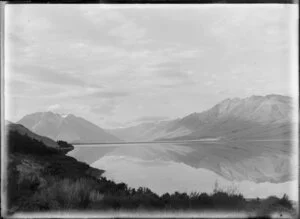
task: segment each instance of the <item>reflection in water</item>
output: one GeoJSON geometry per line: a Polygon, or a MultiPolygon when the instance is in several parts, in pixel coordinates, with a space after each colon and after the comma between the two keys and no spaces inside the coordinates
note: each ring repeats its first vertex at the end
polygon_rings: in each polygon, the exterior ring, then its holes
{"type": "Polygon", "coordinates": [[[133,187],[145,186],[160,194],[167,192],[181,191],[192,192],[190,191],[211,192],[214,186],[216,180],[222,185],[226,187],[235,183],[235,187],[247,197],[261,197],[271,195],[276,195],[280,196],[286,193],[291,196],[293,193],[291,183],[296,183],[292,174],[291,162],[291,143],[287,142],[269,142],[271,141],[259,142],[252,142],[218,143],[210,142],[166,143],[119,144],[103,145],[92,145],[76,146],[75,150],[68,154],[79,160],[86,162],[97,168],[106,170],[105,176],[119,182],[124,182],[133,187]]]}
{"type": "Polygon", "coordinates": [[[108,153],[112,151],[116,148],[117,148],[116,146],[102,147],[98,147],[94,145],[87,145],[83,146],[75,146],[75,149],[66,154],[75,158],[80,161],[90,164],[100,159],[108,153]]]}

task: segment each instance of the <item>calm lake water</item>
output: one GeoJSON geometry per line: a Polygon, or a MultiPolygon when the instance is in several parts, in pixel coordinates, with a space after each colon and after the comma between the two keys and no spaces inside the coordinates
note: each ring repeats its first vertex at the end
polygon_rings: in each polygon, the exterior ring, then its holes
{"type": "Polygon", "coordinates": [[[297,200],[297,176],[293,173],[297,165],[297,159],[293,153],[291,142],[283,141],[249,141],[247,142],[237,142],[231,143],[209,142],[164,143],[107,144],[75,145],[75,149],[67,154],[80,161],[84,161],[94,167],[105,170],[104,176],[117,182],[123,182],[134,188],[143,187],[147,187],[159,194],[177,191],[190,193],[194,191],[211,193],[217,181],[218,186],[224,189],[234,189],[239,191],[247,198],[266,197],[271,195],[282,196],[285,192],[292,200],[297,200]]]}

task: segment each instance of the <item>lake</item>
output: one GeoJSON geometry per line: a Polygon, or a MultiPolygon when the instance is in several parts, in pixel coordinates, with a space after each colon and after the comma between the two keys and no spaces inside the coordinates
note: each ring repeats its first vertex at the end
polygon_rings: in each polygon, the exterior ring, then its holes
{"type": "Polygon", "coordinates": [[[257,141],[215,142],[191,141],[193,142],[143,143],[109,144],[97,144],[75,145],[75,149],[67,154],[94,167],[105,170],[104,176],[116,182],[123,182],[134,188],[143,187],[147,187],[158,194],[162,194],[167,192],[171,193],[175,191],[184,192],[204,192],[211,193],[216,186],[227,190],[229,189],[241,192],[247,198],[254,198],[258,197],[263,198],[272,195],[280,197],[286,192],[292,200],[297,200],[298,189],[297,176],[294,171],[297,167],[297,158],[292,149],[292,142],[288,141],[257,141]]]}

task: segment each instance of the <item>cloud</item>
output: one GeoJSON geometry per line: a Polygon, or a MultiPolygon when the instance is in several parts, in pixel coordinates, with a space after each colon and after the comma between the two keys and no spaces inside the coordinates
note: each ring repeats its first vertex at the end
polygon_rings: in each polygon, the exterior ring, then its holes
{"type": "Polygon", "coordinates": [[[63,93],[58,96],[60,98],[64,98],[65,100],[69,100],[71,99],[75,101],[83,103],[92,105],[91,111],[96,112],[107,112],[114,108],[116,101],[120,102],[121,98],[125,98],[130,95],[131,95],[130,92],[126,91],[120,91],[116,90],[114,91],[108,90],[100,85],[101,86],[95,87],[81,87],[75,90],[67,90],[63,93]],[[97,103],[95,106],[95,102],[97,103]]]}
{"type": "MultiPolygon", "coordinates": [[[[46,107],[40,107],[39,111],[50,111],[61,114],[74,114],[74,115],[83,117],[87,119],[89,118],[90,110],[90,106],[80,104],[80,103],[62,102],[58,102],[60,103],[55,103],[46,107]]],[[[96,117],[99,118],[101,117],[96,117]]]]}
{"type": "Polygon", "coordinates": [[[174,55],[178,58],[182,60],[183,59],[188,59],[186,60],[190,59],[199,58],[202,54],[199,50],[193,49],[180,48],[180,51],[179,51],[174,55]]]}
{"type": "Polygon", "coordinates": [[[10,78],[6,77],[5,84],[5,88],[9,94],[15,94],[17,95],[22,93],[23,94],[34,89],[34,87],[30,84],[23,80],[19,78],[11,77],[10,78]]]}
{"type": "Polygon", "coordinates": [[[207,86],[211,86],[215,85],[215,81],[211,81],[213,80],[210,81],[206,81],[204,84],[207,86]]]}
{"type": "Polygon", "coordinates": [[[10,44],[17,45],[19,46],[17,47],[26,47],[30,45],[28,42],[19,35],[16,33],[8,33],[8,37],[9,39],[8,41],[12,43],[10,44]]]}
{"type": "Polygon", "coordinates": [[[150,41],[149,39],[145,39],[146,31],[144,27],[140,26],[132,19],[128,16],[124,15],[124,11],[117,8],[109,7],[106,8],[101,6],[99,7],[90,7],[86,6],[84,7],[80,7],[82,14],[89,22],[95,26],[107,29],[102,34],[106,34],[111,38],[116,38],[115,42],[127,45],[143,43],[146,43],[150,41]]]}
{"type": "Polygon", "coordinates": [[[26,80],[32,80],[44,83],[49,84],[49,83],[63,85],[82,86],[85,84],[83,79],[79,77],[73,75],[68,72],[61,72],[54,69],[49,66],[50,67],[46,67],[32,63],[24,64],[15,64],[12,69],[14,74],[22,77],[26,80]]]}
{"type": "Polygon", "coordinates": [[[185,80],[189,78],[189,74],[185,71],[181,69],[180,70],[180,65],[174,66],[169,65],[169,66],[162,67],[158,67],[156,70],[156,74],[159,76],[172,80],[185,80]]]}
{"type": "Polygon", "coordinates": [[[48,111],[53,111],[54,112],[58,111],[63,107],[59,104],[53,104],[55,105],[51,105],[48,107],[48,111]]]}
{"type": "Polygon", "coordinates": [[[108,91],[102,90],[104,91],[97,91],[92,93],[86,96],[101,98],[107,98],[111,99],[119,97],[125,97],[130,95],[130,93],[126,91],[108,91]]]}
{"type": "Polygon", "coordinates": [[[142,41],[146,33],[145,29],[137,26],[135,23],[126,21],[127,22],[109,31],[109,35],[116,37],[121,38],[123,43],[127,44],[140,43],[145,43],[149,41],[142,41]]]}
{"type": "Polygon", "coordinates": [[[80,10],[82,15],[90,22],[94,25],[100,26],[98,25],[104,25],[108,23],[108,22],[121,23],[122,23],[126,21],[126,17],[121,14],[120,10],[107,7],[103,7],[103,5],[96,5],[90,6],[86,5],[84,6],[79,7],[79,11],[80,10]]]}
{"type": "Polygon", "coordinates": [[[164,116],[144,116],[139,118],[138,118],[132,121],[135,122],[141,122],[139,123],[148,122],[154,122],[168,120],[171,118],[164,116]]]}
{"type": "Polygon", "coordinates": [[[95,106],[91,107],[91,112],[92,112],[99,115],[111,115],[113,114],[113,110],[115,109],[114,105],[97,105],[99,106],[95,106]]]}
{"type": "Polygon", "coordinates": [[[94,104],[90,107],[90,111],[93,113],[99,115],[97,116],[108,115],[112,115],[114,114],[117,107],[118,106],[116,102],[112,99],[102,99],[102,100],[95,104],[94,104]]]}

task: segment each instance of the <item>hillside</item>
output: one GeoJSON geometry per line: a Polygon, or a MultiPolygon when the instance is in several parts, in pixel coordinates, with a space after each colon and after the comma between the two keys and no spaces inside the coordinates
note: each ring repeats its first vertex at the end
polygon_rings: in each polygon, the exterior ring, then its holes
{"type": "Polygon", "coordinates": [[[51,139],[47,137],[36,134],[28,129],[29,128],[24,127],[23,125],[11,123],[12,122],[7,122],[6,127],[5,125],[6,131],[5,129],[6,133],[17,132],[21,135],[25,135],[32,139],[34,139],[40,141],[46,146],[52,148],[59,148],[59,147],[58,143],[51,139]]]}
{"type": "Polygon", "coordinates": [[[246,139],[250,140],[259,139],[290,139],[291,135],[293,122],[292,115],[293,110],[292,101],[290,97],[278,95],[268,95],[266,96],[253,96],[243,99],[239,98],[227,99],[221,102],[209,109],[200,113],[194,113],[179,119],[155,123],[141,124],[133,127],[111,130],[109,132],[128,141],[170,140],[194,140],[206,138],[227,139],[246,139]]]}
{"type": "Polygon", "coordinates": [[[20,119],[17,123],[21,124],[28,128],[32,131],[38,134],[57,140],[62,140],[73,143],[83,143],[116,142],[120,142],[121,140],[113,135],[106,132],[101,128],[94,124],[80,117],[77,117],[71,114],[66,115],[62,115],[51,112],[39,112],[24,116],[21,120],[20,119]]]}

